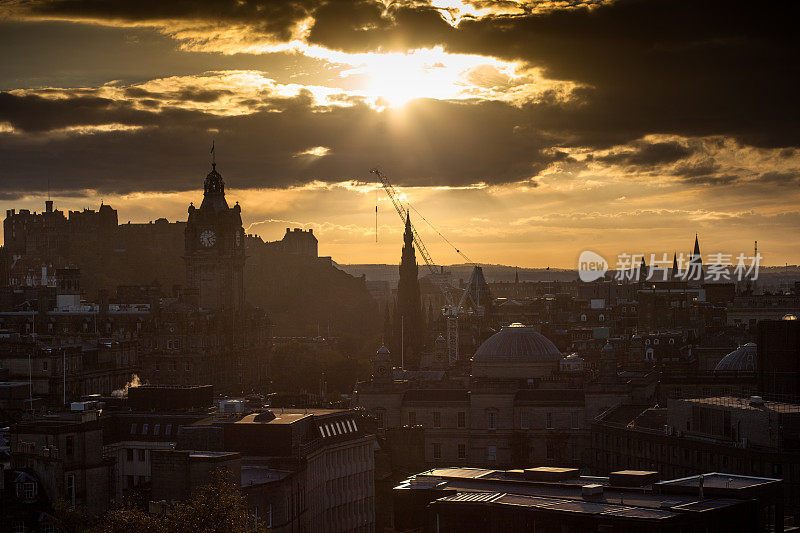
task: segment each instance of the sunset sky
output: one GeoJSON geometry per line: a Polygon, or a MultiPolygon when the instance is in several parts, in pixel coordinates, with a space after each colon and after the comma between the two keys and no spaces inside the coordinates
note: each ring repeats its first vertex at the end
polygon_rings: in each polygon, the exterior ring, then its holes
{"type": "MultiPolygon", "coordinates": [[[[400,255],[402,224],[368,170],[377,166],[398,186],[405,198],[475,262],[573,268],[582,249],[606,254],[688,252],[698,231],[703,252],[750,252],[756,239],[767,264],[800,263],[800,106],[797,101],[800,84],[800,3],[678,0],[559,1],[445,0],[380,2],[365,0],[4,0],[0,7],[0,209],[43,209],[48,186],[59,209],[97,208],[101,200],[118,209],[120,221],[182,220],[190,201],[200,202],[212,139],[230,203],[240,201],[245,227],[267,240],[279,239],[288,225],[315,229],[321,252],[340,263],[397,263],[400,255]],[[379,205],[379,239],[375,242],[375,200],[379,205]]],[[[417,224],[437,263],[463,262],[421,219],[417,224]]]]}

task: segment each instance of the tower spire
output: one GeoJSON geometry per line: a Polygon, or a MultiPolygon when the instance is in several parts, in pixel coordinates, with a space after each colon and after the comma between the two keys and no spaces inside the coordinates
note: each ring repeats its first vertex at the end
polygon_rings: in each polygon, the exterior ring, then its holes
{"type": "Polygon", "coordinates": [[[674,278],[678,278],[679,276],[677,257],[677,253],[675,250],[674,252],[672,270],[672,277],[674,278]]]}
{"type": "Polygon", "coordinates": [[[215,156],[215,140],[212,140],[212,147],[210,152],[212,159],[212,167],[214,170],[216,165],[215,156]]]}

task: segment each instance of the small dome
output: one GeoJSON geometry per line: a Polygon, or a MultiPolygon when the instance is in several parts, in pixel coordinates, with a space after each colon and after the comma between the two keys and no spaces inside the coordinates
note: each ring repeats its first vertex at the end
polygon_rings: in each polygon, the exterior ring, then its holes
{"type": "Polygon", "coordinates": [[[555,362],[561,360],[561,354],[556,346],[551,341],[531,327],[518,323],[513,323],[490,337],[479,346],[472,361],[480,363],[521,362],[546,362],[551,361],[555,362]]]}
{"type": "Polygon", "coordinates": [[[753,372],[756,368],[756,362],[757,348],[756,344],[751,342],[738,347],[738,348],[724,357],[715,367],[715,372],[753,372]]]}
{"type": "Polygon", "coordinates": [[[574,360],[582,360],[582,358],[576,353],[571,353],[566,356],[565,359],[574,360]]]}
{"type": "Polygon", "coordinates": [[[789,313],[789,314],[784,315],[782,318],[782,320],[790,321],[791,320],[797,320],[797,316],[794,314],[789,313]]]}
{"type": "Polygon", "coordinates": [[[443,343],[446,342],[446,341],[442,334],[439,334],[435,342],[439,343],[443,343]]]}

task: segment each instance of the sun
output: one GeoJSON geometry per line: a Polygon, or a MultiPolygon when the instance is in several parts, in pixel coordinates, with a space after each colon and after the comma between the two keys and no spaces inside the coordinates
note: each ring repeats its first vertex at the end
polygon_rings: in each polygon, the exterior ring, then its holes
{"type": "Polygon", "coordinates": [[[456,76],[443,64],[427,62],[420,54],[384,54],[370,62],[366,69],[368,76],[366,91],[371,97],[384,100],[394,107],[402,106],[411,100],[418,98],[453,98],[457,96],[461,88],[456,76]]]}

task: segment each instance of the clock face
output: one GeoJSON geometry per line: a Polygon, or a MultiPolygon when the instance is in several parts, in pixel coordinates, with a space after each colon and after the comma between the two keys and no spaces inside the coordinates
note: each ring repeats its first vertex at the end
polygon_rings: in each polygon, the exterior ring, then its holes
{"type": "Polygon", "coordinates": [[[214,231],[208,229],[201,232],[200,237],[200,243],[205,247],[210,247],[214,245],[216,241],[216,236],[214,231]]]}
{"type": "Polygon", "coordinates": [[[378,367],[377,371],[379,375],[385,375],[387,371],[385,367],[378,367]]]}

